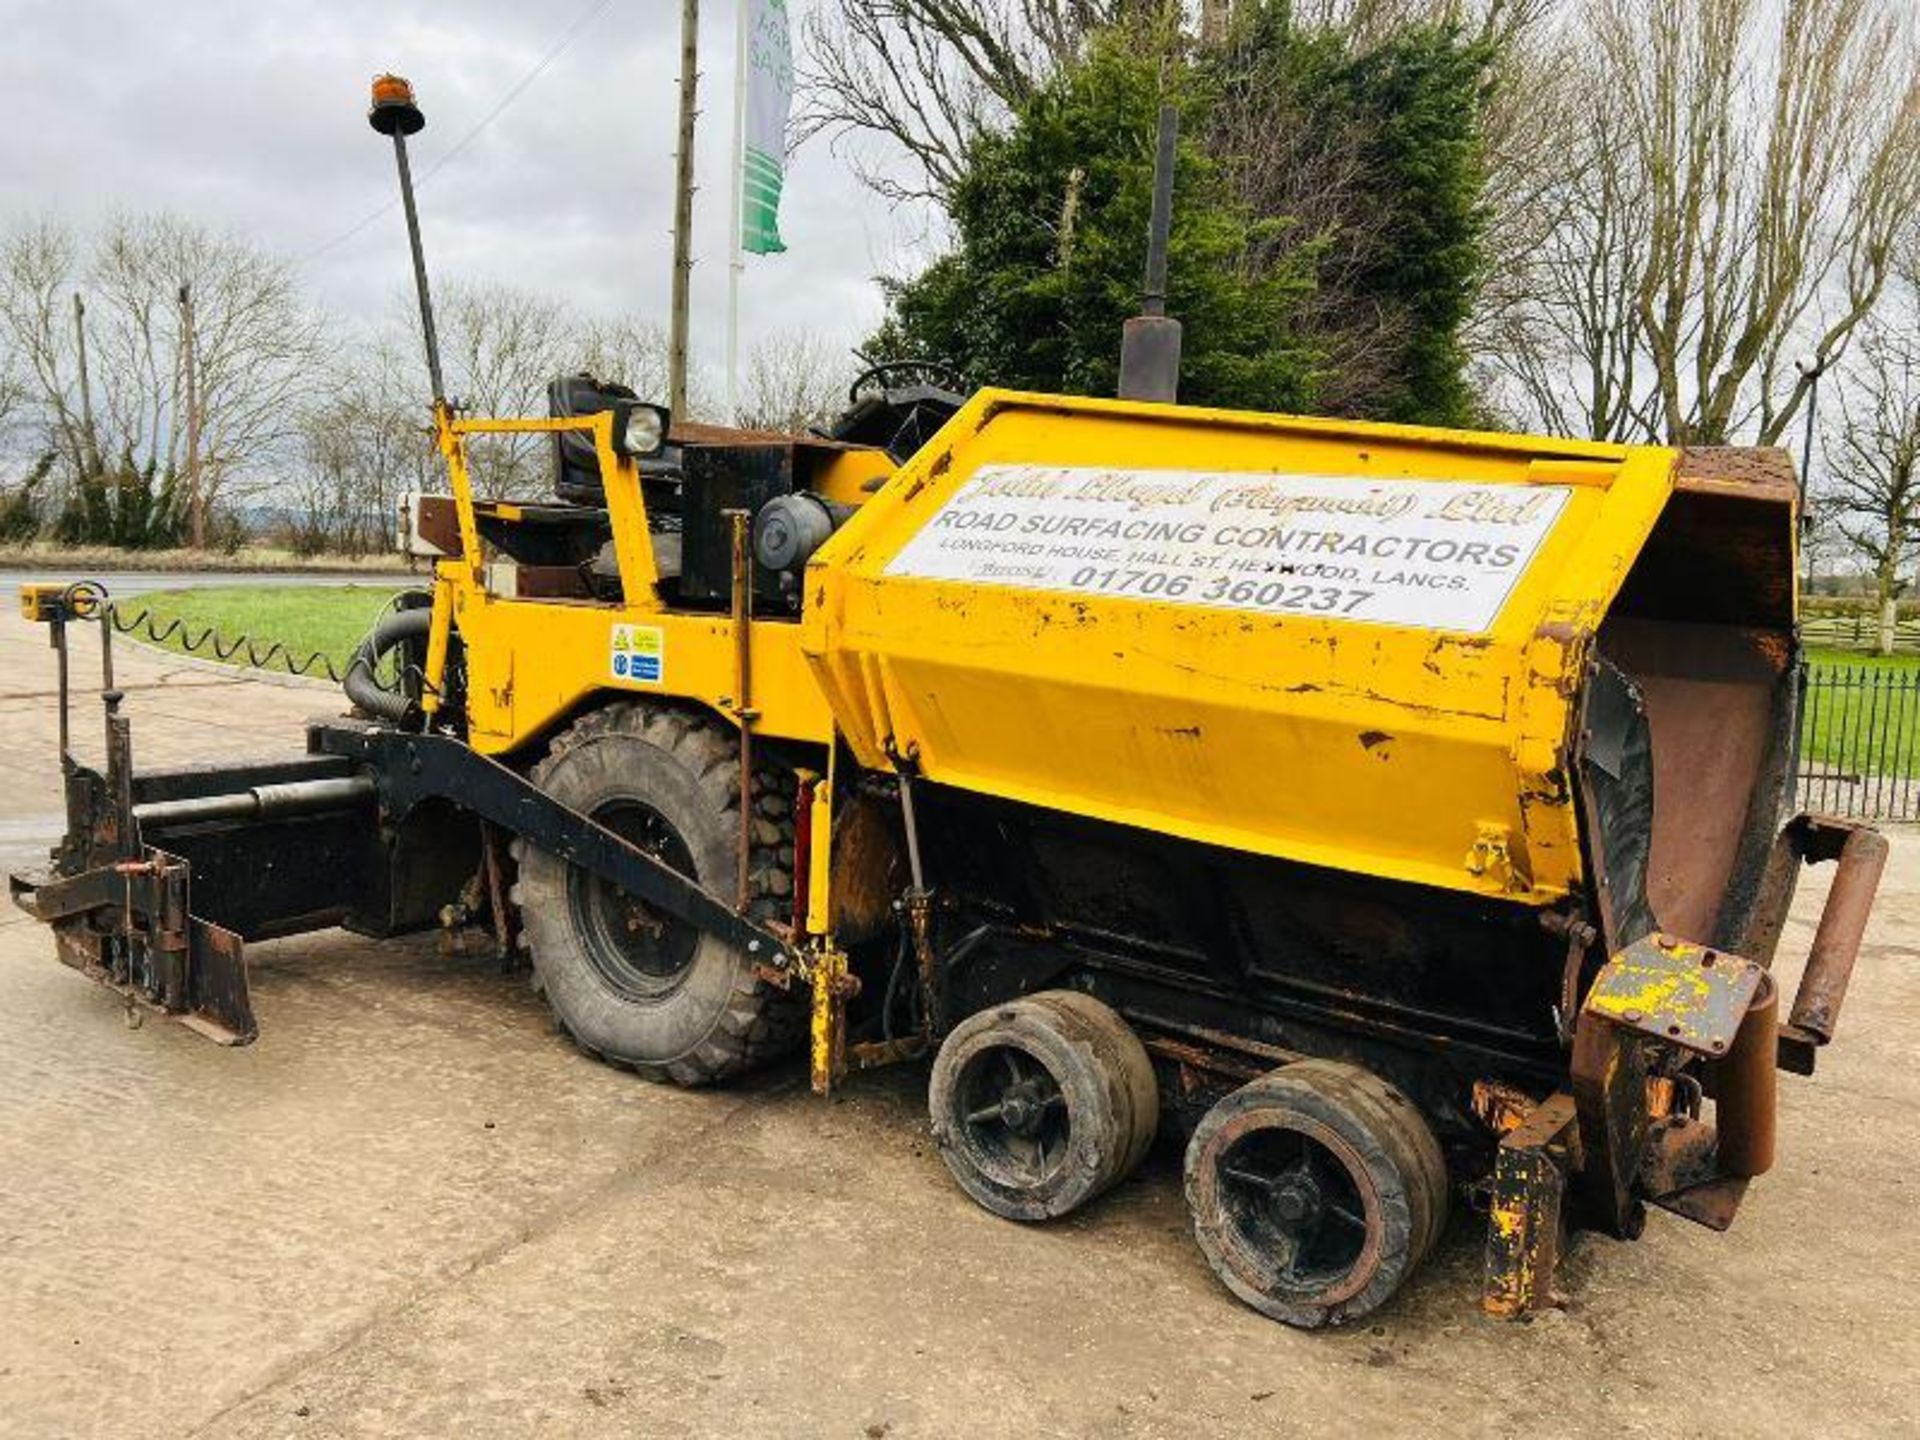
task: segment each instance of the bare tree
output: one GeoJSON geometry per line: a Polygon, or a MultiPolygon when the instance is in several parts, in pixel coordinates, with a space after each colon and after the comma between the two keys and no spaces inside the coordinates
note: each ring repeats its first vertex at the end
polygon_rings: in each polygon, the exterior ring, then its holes
{"type": "Polygon", "coordinates": [[[98,333],[91,346],[108,449],[176,473],[186,460],[189,433],[198,436],[198,497],[203,511],[212,510],[238,484],[258,479],[293,433],[300,407],[328,353],[324,320],[308,307],[295,266],[236,237],[222,236],[173,215],[114,219],[97,237],[88,274],[98,333]],[[183,313],[183,294],[191,290],[191,317],[183,313]]]}
{"type": "MultiPolygon", "coordinates": [[[[537,416],[547,414],[547,385],[555,378],[581,369],[577,357],[578,317],[562,300],[507,284],[455,282],[444,285],[435,296],[442,352],[453,392],[472,414],[491,417],[537,416]]],[[[467,447],[476,485],[485,494],[525,497],[541,490],[549,478],[549,441],[538,435],[475,436],[467,447]]],[[[404,296],[395,311],[395,325],[414,329],[404,296]]]]}
{"type": "MultiPolygon", "coordinates": [[[[586,319],[575,338],[576,366],[600,378],[625,384],[643,398],[664,402],[668,393],[668,334],[662,325],[626,317],[586,319]]],[[[688,374],[688,409],[694,414],[703,413],[707,403],[704,380],[697,372],[688,374]]]]}
{"type": "Polygon", "coordinates": [[[830,421],[846,406],[848,387],[859,367],[848,347],[811,331],[790,331],[765,337],[750,353],[743,378],[740,414],[736,423],[745,428],[803,434],[830,421]]]}
{"type": "Polygon", "coordinates": [[[1890,273],[1893,246],[1920,198],[1920,70],[1898,14],[1880,0],[1793,0],[1774,25],[1758,0],[1704,0],[1691,24],[1683,11],[1656,3],[1620,6],[1599,36],[1627,92],[1635,149],[1650,181],[1649,261],[1640,280],[1639,312],[1669,429],[1675,438],[1719,444],[1751,417],[1761,444],[1777,442],[1803,403],[1810,383],[1787,359],[1804,343],[1823,364],[1835,355],[1878,300],[1890,273]],[[1834,304],[1822,305],[1831,280],[1834,304]]]}
{"type": "Polygon", "coordinates": [[[356,348],[352,365],[336,367],[324,380],[315,401],[300,415],[298,441],[289,463],[281,496],[295,550],[364,553],[389,545],[399,497],[403,492],[444,489],[444,474],[416,377],[417,362],[386,338],[356,348]]]}
{"type": "Polygon", "coordinates": [[[1583,173],[1587,156],[1541,147],[1540,135],[1582,135],[1585,122],[1575,109],[1596,99],[1572,77],[1580,68],[1580,50],[1567,42],[1563,0],[1542,0],[1498,33],[1481,112],[1483,247],[1485,263],[1473,310],[1462,332],[1463,346],[1477,362],[1484,402],[1491,410],[1504,411],[1502,387],[1514,383],[1499,364],[1517,352],[1513,331],[1529,336],[1538,314],[1533,301],[1542,282],[1543,257],[1568,220],[1571,207],[1569,175],[1583,173]]]}
{"type": "Polygon", "coordinates": [[[1330,414],[1364,411],[1366,397],[1377,395],[1400,355],[1408,327],[1405,314],[1365,292],[1368,267],[1377,253],[1375,228],[1351,223],[1363,210],[1372,178],[1365,156],[1365,136],[1358,127],[1330,122],[1308,113],[1290,68],[1249,59],[1240,64],[1235,42],[1246,33],[1230,25],[1218,43],[1231,59],[1215,102],[1207,108],[1202,142],[1210,154],[1233,157],[1228,171],[1239,200],[1255,215],[1286,217],[1286,225],[1262,246],[1261,262],[1278,269],[1303,250],[1311,253],[1316,284],[1298,300],[1297,323],[1326,357],[1318,404],[1330,414]]]}
{"type": "MultiPolygon", "coordinates": [[[[1253,5],[1245,0],[1208,0],[1198,6],[1174,0],[822,0],[804,22],[804,56],[799,71],[801,139],[824,133],[843,146],[865,182],[888,199],[945,202],[963,171],[966,152],[978,135],[996,126],[1082,51],[1091,33],[1129,22],[1188,25],[1199,43],[1220,43],[1253,5]]],[[[1532,25],[1553,0],[1298,0],[1288,8],[1290,23],[1302,31],[1336,33],[1361,49],[1413,23],[1452,23],[1488,39],[1504,40],[1532,25]]]]}
{"type": "Polygon", "coordinates": [[[1090,33],[1129,19],[1166,16],[1181,9],[1162,0],[827,0],[806,16],[804,57],[797,76],[801,101],[800,138],[822,133],[852,144],[851,157],[866,183],[890,199],[945,201],[963,171],[966,152],[978,135],[996,126],[1081,52],[1090,33]]]}
{"type": "MultiPolygon", "coordinates": [[[[590,317],[581,324],[573,342],[577,359],[574,369],[583,369],[600,378],[625,384],[642,398],[664,403],[668,393],[668,339],[665,329],[657,323],[628,317],[590,317]]],[[[720,409],[711,375],[706,369],[697,364],[690,366],[686,381],[687,404],[685,414],[676,418],[697,420],[715,416],[720,409]]]]}
{"type": "Polygon", "coordinates": [[[34,447],[32,436],[21,437],[15,423],[27,393],[14,347],[7,341],[4,330],[0,330],[0,545],[31,539],[41,525],[40,490],[53,459],[42,447],[34,447]],[[29,442],[24,446],[19,443],[23,437],[29,442]]]}
{"type": "Polygon", "coordinates": [[[805,49],[797,78],[801,102],[799,135],[827,134],[852,143],[848,152],[866,183],[888,198],[943,201],[961,175],[967,147],[1078,52],[1088,32],[1138,7],[1127,0],[825,0],[804,21],[805,49]]]}
{"type": "Polygon", "coordinates": [[[1537,80],[1524,90],[1504,84],[1495,105],[1499,151],[1489,168],[1489,189],[1502,192],[1491,206],[1489,271],[1466,337],[1490,394],[1510,393],[1515,403],[1513,421],[1557,433],[1617,441],[1647,437],[1658,429],[1650,362],[1641,339],[1638,303],[1650,208],[1641,172],[1627,138],[1628,120],[1619,93],[1609,89],[1582,36],[1561,30],[1529,47],[1529,70],[1537,80]]]}
{"type": "MultiPolygon", "coordinates": [[[[1817,594],[1823,580],[1830,589],[1836,589],[1842,566],[1852,553],[1852,548],[1839,528],[1843,517],[1830,483],[1821,483],[1809,491],[1805,499],[1800,528],[1800,545],[1805,574],[1803,594],[1817,594]]],[[[1823,455],[1832,449],[1831,443],[1823,446],[1823,455]]]]}
{"type": "MultiPolygon", "coordinates": [[[[189,428],[196,432],[202,496],[207,508],[248,494],[281,511],[303,546],[355,550],[382,543],[398,492],[439,486],[442,470],[431,440],[418,334],[410,295],[380,333],[341,349],[306,305],[292,267],[237,240],[163,215],[116,219],[86,240],[53,221],[26,221],[0,237],[0,443],[31,461],[50,451],[57,457],[56,483],[68,494],[110,465],[171,482],[188,462],[189,428]],[[191,315],[181,301],[190,286],[191,315]]],[[[473,414],[543,416],[552,379],[585,370],[653,397],[664,393],[666,344],[659,326],[627,318],[587,318],[555,298],[505,284],[443,284],[439,308],[443,350],[454,392],[473,414]]],[[[767,414],[812,418],[817,394],[838,389],[840,365],[817,344],[797,342],[754,356],[754,376],[767,414]]],[[[548,441],[530,435],[477,438],[469,449],[482,490],[515,497],[542,493],[550,479],[548,441]]],[[[694,414],[707,410],[709,385],[695,376],[694,414]]]]}
{"type": "Polygon", "coordinates": [[[73,305],[80,251],[71,231],[49,218],[20,222],[0,243],[0,331],[4,331],[22,394],[21,406],[34,412],[36,434],[28,439],[30,448],[56,450],[72,473],[79,473],[99,447],[84,425],[79,390],[73,305]]]}
{"type": "Polygon", "coordinates": [[[1517,272],[1524,301],[1508,308],[1490,346],[1493,366],[1515,383],[1544,424],[1572,418],[1593,436],[1720,444],[1741,433],[1776,444],[1798,416],[1811,384],[1791,360],[1810,353],[1826,366],[1839,358],[1886,288],[1898,243],[1920,207],[1920,58],[1911,17],[1899,0],[1743,0],[1589,0],[1570,17],[1559,66],[1545,75],[1571,85],[1572,104],[1541,106],[1532,142],[1537,154],[1566,158],[1566,181],[1549,210],[1566,221],[1517,272]]]}
{"type": "Polygon", "coordinates": [[[325,354],[323,322],[306,306],[294,267],[233,237],[221,237],[175,216],[116,218],[84,244],[70,229],[50,220],[27,221],[0,240],[0,325],[18,361],[40,447],[59,455],[67,485],[100,471],[103,459],[126,462],[135,473],[178,474],[191,427],[199,438],[198,482],[205,513],[245,481],[263,479],[293,427],[306,387],[325,354]],[[190,346],[180,299],[184,287],[191,287],[196,317],[190,346]]]}
{"type": "Polygon", "coordinates": [[[7,340],[4,327],[0,327],[0,455],[11,453],[14,427],[29,393],[17,348],[7,340]]]}
{"type": "MultiPolygon", "coordinates": [[[[1268,29],[1281,7],[1269,6],[1258,29],[1247,24],[1249,7],[1212,35],[1203,26],[1202,43],[1218,48],[1217,80],[1203,113],[1202,146],[1221,161],[1249,214],[1285,220],[1262,245],[1258,263],[1282,269],[1297,257],[1309,257],[1315,285],[1296,302],[1298,329],[1324,358],[1316,404],[1330,414],[1368,414],[1403,372],[1407,345],[1420,331],[1407,309],[1381,296],[1377,279],[1384,249],[1399,238],[1380,220],[1375,128],[1328,111],[1323,94],[1301,88],[1299,70],[1268,29]]],[[[1448,24],[1485,43],[1483,120],[1500,127],[1488,132],[1488,145],[1505,144],[1524,105],[1538,105],[1541,87],[1525,63],[1526,47],[1546,0],[1318,0],[1286,6],[1284,19],[1305,39],[1334,38],[1349,56],[1364,56],[1420,25],[1448,24]]],[[[1511,143],[1511,163],[1493,164],[1482,201],[1489,236],[1523,257],[1534,251],[1544,227],[1534,200],[1542,169],[1528,145],[1511,143]]]]}
{"type": "Polygon", "coordinates": [[[1899,316],[1867,326],[1842,390],[1842,424],[1827,448],[1829,478],[1823,496],[1837,531],[1872,570],[1879,615],[1877,650],[1882,655],[1892,654],[1899,598],[1909,586],[1907,568],[1920,554],[1920,339],[1914,334],[1920,306],[1909,304],[1899,316]]]}
{"type": "MultiPolygon", "coordinates": [[[[1476,39],[1506,45],[1531,30],[1560,0],[1293,0],[1288,9],[1293,26],[1307,32],[1337,33],[1365,50],[1415,25],[1452,25],[1476,39]]],[[[1236,12],[1248,7],[1236,4],[1236,12]]]]}
{"type": "Polygon", "coordinates": [[[360,553],[358,504],[363,478],[356,442],[361,415],[353,392],[331,396],[308,408],[300,418],[295,452],[279,491],[285,518],[279,527],[289,547],[297,554],[360,553]]]}
{"type": "MultiPolygon", "coordinates": [[[[667,339],[661,325],[629,317],[584,316],[560,298],[507,284],[455,281],[443,284],[435,295],[441,345],[450,387],[469,414],[498,417],[541,416],[548,412],[548,385],[557,378],[583,372],[629,386],[643,397],[664,400],[667,388],[667,339]]],[[[550,441],[539,435],[474,436],[467,447],[477,487],[486,493],[524,498],[542,492],[550,479],[550,441]]],[[[385,339],[391,349],[417,356],[420,344],[410,296],[398,296],[385,339]]],[[[711,412],[710,383],[697,368],[688,377],[690,419],[711,412]]],[[[424,396],[423,385],[408,376],[423,373],[417,360],[400,368],[399,382],[408,394],[424,396]]]]}

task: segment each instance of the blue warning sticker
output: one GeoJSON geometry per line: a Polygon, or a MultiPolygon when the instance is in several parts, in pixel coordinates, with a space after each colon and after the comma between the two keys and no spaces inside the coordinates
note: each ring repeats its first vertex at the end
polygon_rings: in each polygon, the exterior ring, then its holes
{"type": "Polygon", "coordinates": [[[664,676],[664,632],[656,627],[617,624],[612,627],[610,646],[610,663],[613,680],[628,683],[661,684],[664,676]]]}

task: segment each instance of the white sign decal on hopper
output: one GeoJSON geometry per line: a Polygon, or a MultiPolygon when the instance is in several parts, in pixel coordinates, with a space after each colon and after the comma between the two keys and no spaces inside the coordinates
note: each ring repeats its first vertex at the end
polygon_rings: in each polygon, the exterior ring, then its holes
{"type": "Polygon", "coordinates": [[[928,521],[887,567],[888,575],[1183,604],[1472,633],[1488,630],[1565,507],[1568,487],[1448,480],[1383,480],[1352,476],[1124,469],[1001,464],[981,467],[928,521]]]}

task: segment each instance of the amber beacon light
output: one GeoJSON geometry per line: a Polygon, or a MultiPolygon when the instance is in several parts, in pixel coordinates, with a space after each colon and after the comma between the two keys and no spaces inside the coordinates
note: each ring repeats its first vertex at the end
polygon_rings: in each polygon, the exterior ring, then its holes
{"type": "Polygon", "coordinates": [[[413,86],[405,78],[391,74],[381,74],[372,80],[369,122],[376,131],[388,135],[413,135],[425,126],[424,116],[417,104],[413,86]]]}
{"type": "Polygon", "coordinates": [[[410,247],[433,397],[437,407],[444,404],[446,396],[406,140],[424,128],[425,122],[410,81],[391,73],[382,73],[372,80],[368,122],[377,132],[392,138],[410,247]]]}

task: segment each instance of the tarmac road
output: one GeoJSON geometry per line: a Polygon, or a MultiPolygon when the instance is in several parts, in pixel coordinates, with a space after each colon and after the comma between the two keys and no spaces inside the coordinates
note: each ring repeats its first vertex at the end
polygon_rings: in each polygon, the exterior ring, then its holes
{"type": "MultiPolygon", "coordinates": [[[[1912,1024],[1920,1012],[1920,838],[1902,834],[1837,1043],[1812,1081],[1784,1077],[1779,1170],[1756,1185],[1734,1231],[1718,1236],[1656,1211],[1640,1244],[1586,1240],[1562,1272],[1572,1305],[1521,1326],[1477,1315],[1478,1228],[1464,1216],[1427,1272],[1373,1324],[1319,1336],[1289,1332],[1236,1305],[1213,1280],[1188,1235],[1173,1155],[1065,1224],[1022,1228],[981,1213],[952,1186],[925,1136],[922,1075],[910,1069],[861,1078],[838,1104],[813,1101],[796,1071],[716,1093],[658,1088],[585,1060],[556,1037],[522,979],[426,939],[377,946],[336,932],[252,948],[259,1044],[227,1052],[165,1022],[130,1030],[113,998],[55,964],[47,934],[21,915],[0,918],[0,1432],[21,1435],[594,1435],[699,1437],[1873,1435],[1920,1434],[1919,1077],[1912,1024]]],[[[300,720],[330,696],[193,669],[120,648],[137,753],[146,764],[297,748],[300,720]]],[[[7,861],[27,860],[59,825],[46,637],[9,615],[0,627],[0,842],[7,861]]],[[[1782,949],[1801,953],[1820,897],[1808,890],[1782,949]]]]}
{"type": "Polygon", "coordinates": [[[335,585],[404,586],[411,577],[400,571],[326,572],[279,571],[232,572],[200,571],[88,571],[83,567],[71,570],[47,569],[0,569],[0,596],[10,608],[21,584],[70,581],[89,578],[105,585],[111,597],[121,599],[149,591],[209,588],[335,585]]]}

